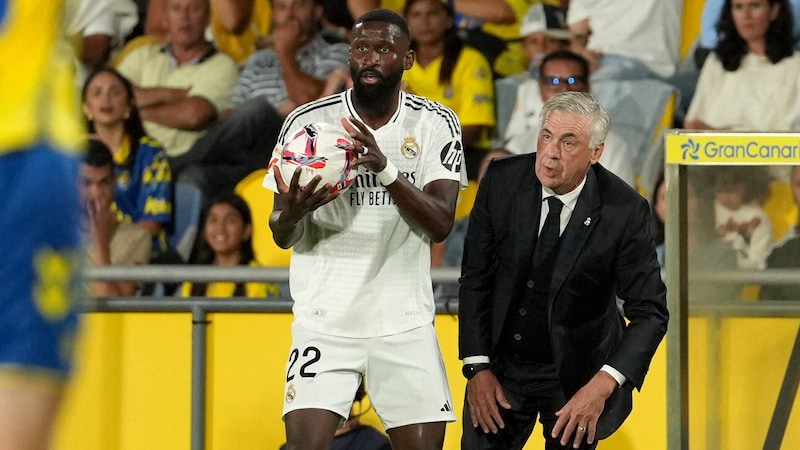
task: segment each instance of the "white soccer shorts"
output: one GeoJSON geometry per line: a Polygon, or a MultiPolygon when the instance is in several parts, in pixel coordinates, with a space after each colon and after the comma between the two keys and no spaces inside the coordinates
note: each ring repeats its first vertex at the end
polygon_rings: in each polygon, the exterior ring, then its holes
{"type": "Polygon", "coordinates": [[[326,335],[311,331],[294,322],[292,326],[293,343],[286,369],[283,416],[294,410],[311,408],[329,410],[347,419],[358,385],[364,375],[366,391],[386,430],[415,423],[446,422],[455,421],[450,390],[435,330],[432,324],[394,335],[369,338],[350,338],[326,335]]]}

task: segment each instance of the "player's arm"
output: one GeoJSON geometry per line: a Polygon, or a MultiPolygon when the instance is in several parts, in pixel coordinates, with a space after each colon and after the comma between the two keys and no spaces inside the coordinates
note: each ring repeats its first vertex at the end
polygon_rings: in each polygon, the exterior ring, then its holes
{"type": "Polygon", "coordinates": [[[459,181],[441,179],[430,182],[420,190],[400,174],[395,181],[387,185],[386,188],[399,208],[402,217],[414,228],[423,232],[434,242],[442,242],[450,232],[453,225],[459,186],[459,181]]]}
{"type": "Polygon", "coordinates": [[[345,128],[356,141],[355,149],[357,156],[354,166],[365,165],[378,175],[378,179],[386,188],[397,205],[403,218],[414,228],[424,233],[434,242],[441,242],[447,237],[453,225],[459,186],[459,181],[442,179],[429,182],[421,191],[397,171],[378,147],[376,141],[365,125],[352,117],[341,121],[345,128]]]}

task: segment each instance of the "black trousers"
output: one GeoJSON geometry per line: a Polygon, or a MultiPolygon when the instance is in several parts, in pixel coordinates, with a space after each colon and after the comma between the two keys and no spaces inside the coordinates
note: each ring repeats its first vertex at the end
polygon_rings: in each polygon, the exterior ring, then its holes
{"type": "MultiPolygon", "coordinates": [[[[554,364],[535,364],[512,361],[507,358],[500,357],[491,369],[497,377],[512,408],[508,410],[499,407],[505,426],[496,434],[483,432],[480,427],[473,428],[468,401],[465,397],[463,420],[463,431],[461,445],[462,450],[519,450],[523,448],[533,431],[537,418],[542,425],[545,442],[545,450],[563,450],[572,449],[574,435],[568,442],[568,446],[563,446],[559,443],[560,437],[555,439],[550,436],[557,419],[555,413],[563,407],[566,401],[563,391],[557,378],[556,370],[554,364]]],[[[579,448],[583,450],[591,450],[597,448],[597,441],[590,445],[585,442],[579,448]]]]}
{"type": "Polygon", "coordinates": [[[255,170],[266,168],[284,119],[264,97],[257,97],[238,106],[226,117],[213,124],[202,137],[197,140],[187,153],[170,159],[174,180],[193,184],[202,190],[206,201],[218,192],[232,190],[240,180],[255,170]]]}

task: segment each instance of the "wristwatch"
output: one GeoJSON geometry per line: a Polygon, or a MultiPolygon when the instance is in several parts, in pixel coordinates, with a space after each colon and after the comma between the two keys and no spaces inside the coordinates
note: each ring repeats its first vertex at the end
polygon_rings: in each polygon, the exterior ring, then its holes
{"type": "Polygon", "coordinates": [[[491,367],[490,363],[476,363],[472,364],[467,364],[463,365],[462,369],[462,373],[464,377],[468,380],[472,379],[478,372],[488,369],[491,367]]]}

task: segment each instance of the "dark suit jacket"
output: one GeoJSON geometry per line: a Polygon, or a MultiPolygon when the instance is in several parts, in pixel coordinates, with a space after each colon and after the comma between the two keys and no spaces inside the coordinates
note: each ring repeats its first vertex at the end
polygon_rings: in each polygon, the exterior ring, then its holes
{"type": "MultiPolygon", "coordinates": [[[[595,163],[591,168],[570,220],[561,237],[561,244],[551,283],[548,309],[552,351],[562,387],[568,399],[590,380],[605,363],[626,375],[627,381],[607,402],[597,430],[599,439],[605,438],[618,428],[630,412],[632,387],[640,388],[652,357],[665,333],[667,325],[666,289],[660,277],[660,270],[650,229],[650,210],[646,200],[633,189],[600,165],[595,163]],[[625,322],[616,303],[616,295],[624,300],[625,322]]],[[[471,214],[465,243],[459,294],[459,358],[479,355],[496,356],[510,307],[527,288],[539,226],[542,187],[535,175],[535,153],[493,160],[481,182],[471,214]]]]}
{"type": "MultiPolygon", "coordinates": [[[[779,245],[773,249],[767,260],[767,268],[796,268],[800,267],[800,225],[796,225],[793,236],[787,239],[783,239],[779,245]]],[[[790,300],[797,299],[800,294],[800,285],[762,285],[760,292],[760,299],[765,300],[790,300]]]]}

